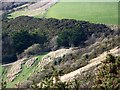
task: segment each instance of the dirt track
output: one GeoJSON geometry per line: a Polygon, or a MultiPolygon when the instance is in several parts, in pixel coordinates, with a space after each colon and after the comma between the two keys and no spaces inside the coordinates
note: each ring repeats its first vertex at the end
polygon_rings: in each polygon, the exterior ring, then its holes
{"type": "Polygon", "coordinates": [[[6,11],[7,10],[9,12],[24,11],[25,11],[24,15],[29,16],[35,16],[40,15],[38,14],[44,15],[49,8],[55,4],[58,0],[33,0],[35,1],[27,0],[2,0],[2,2],[4,2],[3,6],[5,10],[2,11],[6,11]],[[9,8],[8,10],[6,9],[9,8]],[[22,1],[24,2],[21,2],[22,1]],[[13,8],[10,8],[11,7],[13,8]]]}

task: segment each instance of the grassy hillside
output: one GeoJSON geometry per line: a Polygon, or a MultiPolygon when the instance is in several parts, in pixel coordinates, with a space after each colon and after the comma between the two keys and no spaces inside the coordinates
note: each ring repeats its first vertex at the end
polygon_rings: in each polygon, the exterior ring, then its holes
{"type": "MultiPolygon", "coordinates": [[[[16,75],[15,80],[12,81],[12,82],[8,82],[6,86],[7,88],[14,87],[16,83],[17,84],[27,80],[32,74],[34,74],[34,72],[38,72],[42,70],[40,69],[37,66],[40,61],[40,62],[43,56],[46,55],[47,53],[43,55],[36,56],[37,58],[36,61],[34,62],[31,67],[28,67],[28,66],[27,67],[25,63],[22,64],[22,70],[16,75]]],[[[3,79],[3,81],[5,81],[9,79],[7,78],[6,73],[9,71],[8,68],[2,67],[2,66],[0,66],[0,69],[2,69],[2,71],[0,70],[0,73],[2,73],[3,78],[2,79],[3,79]],[[3,69],[2,68],[3,68],[3,69]]],[[[28,60],[26,60],[26,63],[28,60]]]]}
{"type": "Polygon", "coordinates": [[[100,2],[102,3],[98,2],[60,2],[56,4],[51,8],[49,9],[46,15],[47,18],[56,18],[61,19],[66,18],[71,19],[84,20],[96,23],[114,24],[118,24],[118,19],[117,21],[118,17],[117,19],[118,15],[118,3],[112,2],[100,2]]]}

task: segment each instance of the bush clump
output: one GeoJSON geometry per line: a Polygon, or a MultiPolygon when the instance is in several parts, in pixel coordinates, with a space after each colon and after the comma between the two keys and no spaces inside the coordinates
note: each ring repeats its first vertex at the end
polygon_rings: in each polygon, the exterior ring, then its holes
{"type": "Polygon", "coordinates": [[[118,56],[116,57],[110,54],[109,54],[106,59],[107,60],[103,62],[103,65],[99,70],[95,80],[95,85],[92,87],[97,88],[99,88],[107,90],[111,89],[114,90],[119,90],[120,88],[120,57],[118,56]]]}
{"type": "Polygon", "coordinates": [[[18,55],[18,58],[22,58],[26,56],[28,57],[33,55],[37,55],[41,53],[42,53],[42,49],[40,45],[41,44],[33,44],[33,45],[29,47],[25,50],[24,51],[24,52],[18,55]]]}

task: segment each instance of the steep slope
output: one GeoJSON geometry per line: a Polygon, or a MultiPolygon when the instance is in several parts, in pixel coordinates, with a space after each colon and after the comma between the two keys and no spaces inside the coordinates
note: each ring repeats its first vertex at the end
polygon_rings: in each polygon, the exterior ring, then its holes
{"type": "Polygon", "coordinates": [[[12,87],[16,84],[21,81],[22,82],[26,80],[27,80],[27,78],[35,72],[39,71],[41,70],[36,67],[41,60],[41,58],[45,55],[39,55],[41,56],[36,56],[29,58],[24,58],[12,63],[8,64],[2,65],[3,69],[3,73],[1,74],[3,74],[1,78],[4,79],[2,80],[7,82],[7,87],[12,87]],[[7,70],[6,71],[4,70],[6,67],[7,70]]]}
{"type": "MultiPolygon", "coordinates": [[[[92,69],[94,70],[98,68],[96,67],[99,67],[102,61],[104,61],[106,58],[107,54],[111,54],[119,56],[120,54],[120,48],[116,47],[117,48],[112,49],[108,52],[105,52],[97,57],[91,60],[90,60],[89,64],[88,64],[85,66],[74,71],[64,75],[60,77],[60,79],[62,82],[71,81],[69,80],[74,80],[75,79],[77,75],[81,75],[80,76],[84,74],[85,73],[86,73],[92,69]]],[[[93,70],[93,72],[94,72],[94,71],[93,70]]]]}
{"type": "MultiPolygon", "coordinates": [[[[38,72],[40,72],[44,69],[42,68],[49,63],[61,58],[62,59],[64,58],[62,57],[68,54],[74,53],[75,51],[75,50],[71,48],[69,49],[62,49],[55,51],[53,51],[49,53],[46,55],[47,54],[43,55],[36,56],[29,58],[25,58],[18,60],[15,62],[9,64],[5,64],[1,66],[4,68],[6,67],[7,69],[8,69],[6,73],[5,73],[3,77],[2,75],[2,79],[7,82],[7,87],[14,87],[15,85],[15,84],[19,83],[23,83],[25,81],[31,76],[38,72]],[[8,66],[9,68],[7,68],[8,66]]],[[[4,70],[3,72],[5,72],[4,70]]]]}
{"type": "MultiPolygon", "coordinates": [[[[20,48],[24,46],[29,42],[27,41],[31,41],[33,42],[30,47],[28,45],[27,47],[23,49],[23,53],[28,51],[29,55],[27,56],[23,56],[22,59],[18,60],[15,62],[5,65],[3,65],[3,70],[0,70],[2,73],[2,79],[7,82],[7,87],[16,87],[14,86],[28,87],[33,84],[33,81],[37,83],[38,83],[52,75],[52,68],[50,67],[54,67],[58,70],[63,72],[61,75],[61,81],[68,81],[72,79],[77,75],[81,75],[81,77],[85,77],[86,78],[83,78],[89,81],[91,80],[86,79],[87,78],[91,79],[85,75],[94,75],[89,73],[94,73],[94,68],[96,71],[99,65],[100,65],[102,60],[104,60],[107,54],[105,51],[107,51],[112,50],[109,52],[114,54],[116,53],[120,53],[119,47],[120,47],[119,41],[120,43],[120,31],[117,27],[116,25],[115,27],[109,26],[109,27],[103,24],[96,24],[83,21],[72,20],[68,19],[59,20],[55,19],[39,19],[31,17],[27,17],[23,16],[25,17],[20,17],[6,21],[3,22],[3,29],[4,29],[2,38],[3,42],[3,52],[4,50],[6,51],[1,54],[6,55],[4,54],[8,53],[5,60],[9,61],[9,55],[12,54],[12,50],[22,49],[20,48]],[[36,39],[40,45],[43,40],[38,41],[38,38],[31,38],[26,40],[27,36],[32,35],[36,36],[41,33],[47,36],[47,42],[44,43],[45,46],[40,46],[40,50],[43,49],[43,55],[40,53],[34,54],[30,54],[31,52],[33,53],[35,49],[39,49],[37,48],[32,48],[36,42],[36,39]],[[54,49],[50,48],[50,43],[52,47],[56,46],[57,41],[53,42],[55,37],[60,37],[64,40],[65,38],[65,43],[54,50],[57,50],[55,51],[51,51],[54,49]],[[77,38],[76,37],[81,31],[85,33],[86,39],[82,42],[81,43],[81,39],[77,38]],[[17,39],[17,43],[13,44],[13,46],[12,47],[11,42],[14,38],[11,36],[15,34],[16,37],[16,33],[20,34],[19,38],[17,39]],[[67,36],[67,34],[64,39],[60,35],[64,34],[67,31],[69,35],[70,34],[74,38],[66,40],[67,36]],[[22,40],[26,44],[24,44],[20,47],[16,49],[13,47],[17,46],[19,40],[21,44],[22,40]],[[21,27],[23,29],[27,29],[26,34],[27,30],[29,33],[24,35],[24,31],[21,36],[21,30],[20,32],[21,27]],[[80,45],[76,46],[73,47],[74,43],[71,42],[76,42],[77,40],[80,45]],[[64,45],[68,41],[69,46],[65,47],[64,45]],[[48,49],[49,54],[45,53],[45,49],[48,49]],[[69,31],[77,31],[77,33],[75,32],[69,33],[69,31]],[[36,32],[37,34],[33,34],[36,32]],[[29,49],[31,49],[30,53],[29,49]],[[23,37],[25,38],[20,39],[23,37]]],[[[82,35],[80,34],[79,38],[82,35]]],[[[17,57],[16,53],[14,53],[17,57]]]]}
{"type": "MultiPolygon", "coordinates": [[[[73,55],[78,53],[79,49],[80,48],[70,48],[68,49],[62,49],[55,51],[53,51],[45,55],[32,57],[33,58],[24,58],[13,63],[9,64],[3,65],[3,68],[7,67],[7,72],[5,74],[3,73],[4,75],[3,80],[7,82],[7,87],[15,87],[15,84],[22,84],[26,82],[26,81],[31,79],[28,79],[36,74],[41,73],[42,73],[42,70],[43,72],[45,68],[43,67],[47,66],[50,68],[52,68],[48,65],[50,65],[50,63],[52,63],[56,61],[56,62],[60,63],[61,60],[66,60],[66,58],[69,59],[73,57],[73,55]]],[[[81,76],[81,77],[85,74],[89,74],[90,71],[94,73],[95,73],[96,69],[97,70],[101,63],[106,57],[106,55],[110,53],[114,55],[120,55],[120,48],[116,47],[117,48],[111,49],[109,52],[105,52],[100,55],[99,56],[95,58],[90,60],[90,61],[80,68],[76,70],[69,73],[64,74],[66,75],[60,76],[60,80],[63,82],[66,82],[74,80],[77,76],[81,76]]],[[[42,79],[40,75],[39,78],[41,78],[42,79]]],[[[6,70],[2,71],[5,72],[5,71],[6,70]]],[[[32,85],[32,82],[31,83],[32,85]]]]}

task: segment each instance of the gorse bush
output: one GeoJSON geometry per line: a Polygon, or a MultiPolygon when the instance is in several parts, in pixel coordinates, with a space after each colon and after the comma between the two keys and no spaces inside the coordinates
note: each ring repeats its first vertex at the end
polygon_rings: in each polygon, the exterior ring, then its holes
{"type": "Polygon", "coordinates": [[[40,44],[33,44],[33,45],[24,50],[24,52],[23,52],[16,57],[19,59],[25,57],[33,56],[34,55],[38,55],[42,53],[42,49],[40,44]]]}
{"type": "Polygon", "coordinates": [[[2,78],[1,87],[3,89],[5,89],[7,84],[5,80],[4,82],[2,78]]]}
{"type": "Polygon", "coordinates": [[[54,88],[61,90],[61,89],[64,90],[67,88],[68,88],[68,84],[65,82],[61,82],[59,78],[59,77],[62,72],[63,71],[60,71],[56,69],[53,67],[52,68],[52,73],[51,77],[48,77],[43,80],[38,84],[40,85],[37,85],[33,80],[33,85],[32,83],[31,88],[35,89],[35,90],[39,88],[49,89],[47,90],[52,89],[56,89],[54,88]]]}
{"type": "Polygon", "coordinates": [[[99,69],[97,76],[95,80],[95,83],[94,88],[100,88],[106,90],[111,90],[109,89],[115,90],[119,90],[120,88],[120,57],[118,56],[119,57],[112,56],[114,55],[109,54],[106,59],[103,63],[102,67],[99,69]]]}
{"type": "Polygon", "coordinates": [[[32,46],[25,50],[25,53],[28,55],[35,55],[41,52],[42,49],[41,48],[40,44],[33,44],[32,46]]]}
{"type": "Polygon", "coordinates": [[[60,69],[60,71],[53,67],[52,68],[52,73],[51,77],[48,77],[43,80],[38,84],[36,84],[33,80],[33,84],[30,86],[31,88],[36,90],[37,89],[41,88],[47,90],[51,89],[64,90],[69,90],[70,88],[74,88],[74,90],[78,90],[80,88],[80,84],[79,80],[75,79],[71,82],[63,82],[61,81],[59,75],[60,77],[61,73],[63,73],[60,69]]]}

